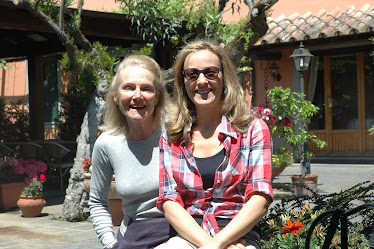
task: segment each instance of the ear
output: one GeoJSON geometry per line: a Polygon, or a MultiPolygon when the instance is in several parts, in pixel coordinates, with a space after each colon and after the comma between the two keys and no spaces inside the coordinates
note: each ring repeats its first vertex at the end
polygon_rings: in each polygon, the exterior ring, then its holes
{"type": "Polygon", "coordinates": [[[159,101],[159,94],[156,94],[155,97],[155,105],[157,105],[159,101]]]}
{"type": "Polygon", "coordinates": [[[114,95],[113,98],[115,103],[117,104],[118,103],[118,99],[116,95],[114,95]]]}

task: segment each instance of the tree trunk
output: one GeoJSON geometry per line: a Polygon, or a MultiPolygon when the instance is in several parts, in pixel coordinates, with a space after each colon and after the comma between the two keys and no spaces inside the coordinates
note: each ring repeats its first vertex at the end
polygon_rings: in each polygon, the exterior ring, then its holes
{"type": "Polygon", "coordinates": [[[73,168],[70,171],[70,175],[69,184],[67,189],[63,206],[62,218],[68,221],[72,221],[74,218],[79,217],[83,214],[84,205],[87,198],[87,192],[85,191],[83,171],[83,167],[84,159],[91,158],[93,147],[94,144],[98,135],[98,128],[102,123],[106,107],[105,96],[108,90],[108,81],[102,80],[97,84],[96,91],[92,98],[87,111],[84,117],[81,127],[81,131],[76,141],[77,143],[77,150],[73,168]]]}

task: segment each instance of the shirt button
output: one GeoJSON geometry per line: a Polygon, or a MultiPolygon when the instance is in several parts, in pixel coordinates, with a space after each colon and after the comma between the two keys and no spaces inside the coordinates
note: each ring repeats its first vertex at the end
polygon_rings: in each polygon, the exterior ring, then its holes
{"type": "Polygon", "coordinates": [[[221,181],[219,180],[217,180],[218,185],[221,181]]]}

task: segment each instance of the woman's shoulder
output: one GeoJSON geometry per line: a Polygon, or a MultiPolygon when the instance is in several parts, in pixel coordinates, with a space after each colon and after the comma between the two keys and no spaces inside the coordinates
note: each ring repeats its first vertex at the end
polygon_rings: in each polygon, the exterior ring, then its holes
{"type": "Polygon", "coordinates": [[[263,129],[264,128],[268,128],[268,127],[264,120],[261,119],[257,117],[254,117],[252,121],[250,122],[249,126],[251,127],[255,127],[263,129]]]}
{"type": "Polygon", "coordinates": [[[106,131],[99,135],[100,136],[96,139],[95,146],[99,146],[100,145],[102,146],[108,144],[114,144],[118,142],[122,142],[127,139],[126,138],[124,135],[120,134],[114,134],[109,131],[106,131]]]}
{"type": "Polygon", "coordinates": [[[246,134],[244,135],[247,136],[249,138],[253,139],[261,137],[270,137],[270,132],[268,126],[265,121],[259,118],[255,117],[251,122],[249,125],[249,127],[246,134]]]}

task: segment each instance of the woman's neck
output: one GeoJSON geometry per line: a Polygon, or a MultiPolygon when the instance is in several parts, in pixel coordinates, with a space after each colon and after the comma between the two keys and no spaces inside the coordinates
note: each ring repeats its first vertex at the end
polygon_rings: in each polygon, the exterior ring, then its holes
{"type": "Polygon", "coordinates": [[[193,128],[194,131],[199,131],[203,137],[211,137],[215,133],[218,126],[220,125],[222,116],[221,112],[217,112],[217,110],[204,110],[202,111],[200,110],[196,112],[197,116],[197,121],[193,128]]]}
{"type": "Polygon", "coordinates": [[[149,137],[154,133],[157,128],[157,126],[153,123],[155,122],[129,122],[129,129],[126,135],[126,136],[129,140],[138,141],[143,140],[149,137]]]}
{"type": "Polygon", "coordinates": [[[218,137],[221,129],[220,122],[221,124],[221,116],[216,115],[204,115],[200,114],[200,118],[198,117],[198,121],[192,128],[192,139],[193,155],[196,157],[203,158],[212,156],[216,154],[221,150],[222,150],[223,146],[221,142],[218,137]]]}

